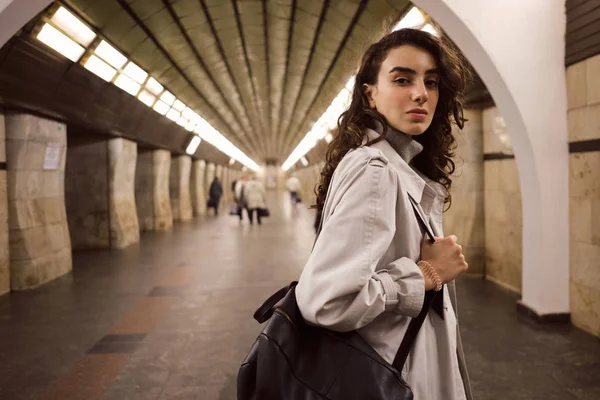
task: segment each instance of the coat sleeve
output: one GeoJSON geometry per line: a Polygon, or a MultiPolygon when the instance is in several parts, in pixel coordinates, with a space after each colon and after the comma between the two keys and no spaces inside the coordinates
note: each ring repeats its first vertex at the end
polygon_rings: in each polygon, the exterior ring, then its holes
{"type": "Polygon", "coordinates": [[[328,201],[332,203],[321,232],[296,287],[296,294],[298,306],[303,316],[309,323],[339,331],[348,331],[363,327],[385,311],[416,318],[422,308],[425,294],[424,278],[420,269],[410,258],[402,257],[381,268],[377,268],[395,236],[396,206],[398,185],[396,176],[384,159],[363,156],[362,160],[359,154],[345,164],[344,173],[335,184],[335,193],[330,192],[328,201]]]}

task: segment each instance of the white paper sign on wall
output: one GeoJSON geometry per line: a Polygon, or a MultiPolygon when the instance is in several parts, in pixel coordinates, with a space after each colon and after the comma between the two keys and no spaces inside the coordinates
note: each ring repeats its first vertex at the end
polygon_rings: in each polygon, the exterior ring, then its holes
{"type": "Polygon", "coordinates": [[[54,170],[58,169],[60,163],[61,157],[61,150],[62,146],[61,143],[48,143],[46,147],[44,162],[43,169],[46,170],[54,170]]]}

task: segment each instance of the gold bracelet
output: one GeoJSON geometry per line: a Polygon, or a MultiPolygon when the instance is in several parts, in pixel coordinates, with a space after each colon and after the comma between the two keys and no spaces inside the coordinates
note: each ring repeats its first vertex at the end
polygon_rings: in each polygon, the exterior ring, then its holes
{"type": "Polygon", "coordinates": [[[426,261],[422,260],[417,263],[417,264],[423,272],[425,274],[430,277],[436,286],[435,285],[434,291],[439,292],[442,288],[443,287],[442,282],[438,274],[432,266],[426,261]]]}

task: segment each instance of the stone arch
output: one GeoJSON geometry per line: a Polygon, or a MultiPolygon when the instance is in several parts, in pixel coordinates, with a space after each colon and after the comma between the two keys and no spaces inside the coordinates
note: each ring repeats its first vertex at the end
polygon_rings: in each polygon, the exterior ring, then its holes
{"type": "Polygon", "coordinates": [[[51,0],[0,0],[0,48],[20,29],[37,14],[54,1],[51,0]]]}
{"type": "Polygon", "coordinates": [[[539,315],[569,313],[569,192],[568,177],[569,171],[564,58],[566,19],[563,3],[534,0],[524,3],[518,0],[475,2],[467,0],[414,0],[415,4],[433,17],[463,51],[488,87],[507,124],[517,162],[523,203],[523,283],[521,304],[539,315]]]}

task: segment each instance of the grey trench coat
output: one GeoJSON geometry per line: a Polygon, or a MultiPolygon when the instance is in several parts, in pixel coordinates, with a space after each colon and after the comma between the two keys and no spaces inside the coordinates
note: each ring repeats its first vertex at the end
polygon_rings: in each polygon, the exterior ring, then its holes
{"type": "MultiPolygon", "coordinates": [[[[422,308],[424,297],[424,278],[416,263],[420,257],[420,248],[424,237],[408,198],[409,194],[419,203],[436,236],[443,236],[442,215],[445,192],[443,186],[426,178],[409,165],[411,158],[423,149],[421,145],[401,133],[394,132],[399,136],[405,159],[385,140],[370,146],[363,146],[348,153],[339,164],[332,179],[323,211],[323,227],[300,278],[296,291],[297,302],[302,315],[309,323],[340,331],[356,330],[384,359],[392,363],[411,318],[417,316],[422,308]]],[[[455,400],[472,399],[471,391],[457,321],[455,284],[451,281],[444,291],[444,319],[432,311],[427,316],[403,370],[402,375],[413,391],[416,400],[455,400]]],[[[367,130],[369,140],[378,137],[378,132],[367,130]]]]}

